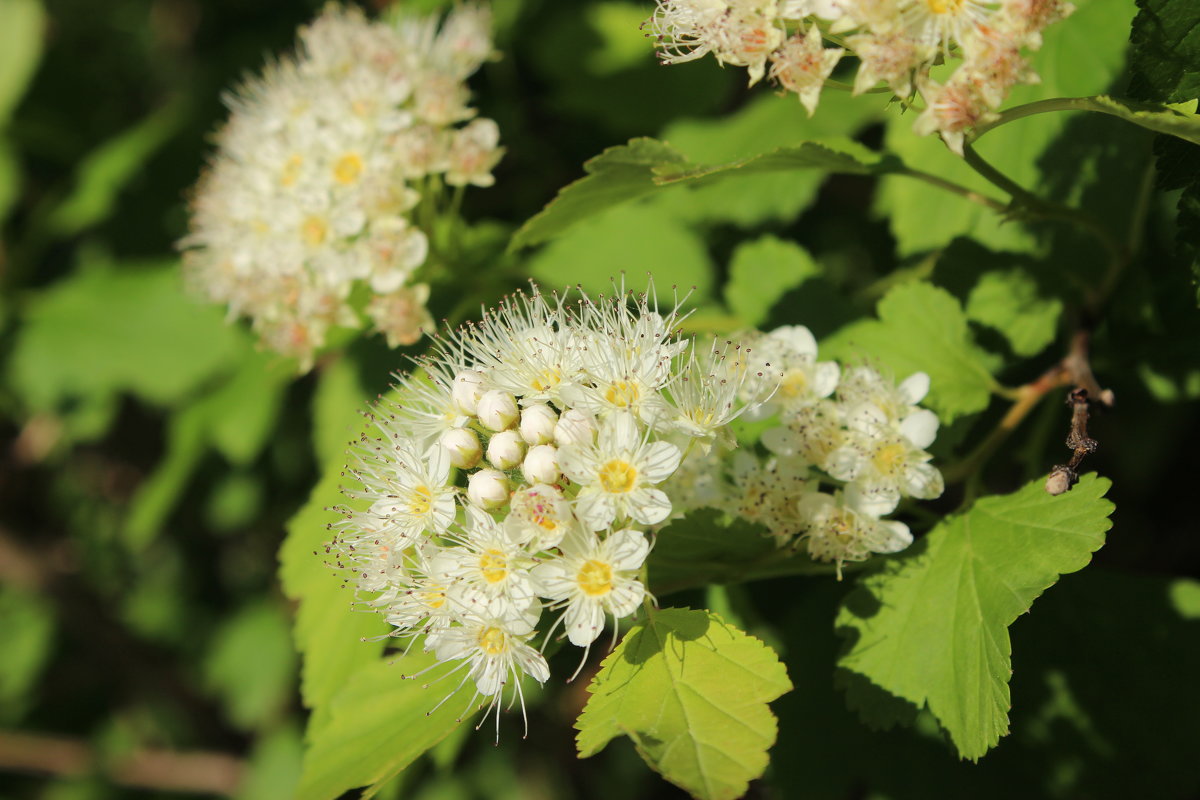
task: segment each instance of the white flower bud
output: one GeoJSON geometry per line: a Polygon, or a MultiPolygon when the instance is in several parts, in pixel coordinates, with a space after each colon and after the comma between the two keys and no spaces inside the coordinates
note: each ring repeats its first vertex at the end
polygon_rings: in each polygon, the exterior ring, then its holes
{"type": "Polygon", "coordinates": [[[476,413],[478,403],[483,393],[483,376],[477,372],[465,371],[457,374],[454,379],[452,390],[452,398],[455,404],[461,409],[464,414],[472,415],[476,413]]]}
{"type": "Polygon", "coordinates": [[[491,390],[479,397],[475,412],[482,424],[489,429],[495,431],[502,431],[512,426],[518,420],[519,412],[516,400],[512,394],[499,390],[491,390]]]}
{"type": "Polygon", "coordinates": [[[546,444],[536,446],[530,449],[522,464],[522,474],[530,484],[553,484],[558,480],[560,473],[557,461],[557,448],[551,445],[546,444]]]}
{"type": "Polygon", "coordinates": [[[491,437],[487,447],[487,457],[489,462],[498,469],[505,470],[514,468],[521,463],[525,456],[526,446],[519,433],[513,430],[508,430],[497,433],[491,437]]]}
{"type": "Polygon", "coordinates": [[[510,499],[510,487],[508,479],[504,473],[491,469],[482,469],[470,475],[468,482],[467,494],[470,501],[480,507],[488,510],[503,507],[510,499]]]}
{"type": "Polygon", "coordinates": [[[554,441],[559,447],[571,444],[589,445],[593,442],[596,426],[593,417],[588,413],[575,409],[568,409],[561,416],[554,428],[554,441]]]}
{"type": "Polygon", "coordinates": [[[555,428],[559,415],[547,404],[533,404],[522,410],[519,428],[522,438],[531,445],[544,445],[553,441],[555,428]]]}
{"type": "Polygon", "coordinates": [[[463,428],[457,428],[446,431],[440,438],[440,443],[442,447],[449,455],[451,465],[460,469],[470,469],[478,464],[482,456],[482,447],[477,437],[471,430],[463,428]]]}

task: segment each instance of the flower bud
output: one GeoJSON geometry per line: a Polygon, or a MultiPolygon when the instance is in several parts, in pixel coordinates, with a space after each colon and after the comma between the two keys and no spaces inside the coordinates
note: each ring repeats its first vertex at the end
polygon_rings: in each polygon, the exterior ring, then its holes
{"type": "Polygon", "coordinates": [[[525,456],[526,446],[519,433],[513,430],[508,430],[497,433],[491,437],[487,447],[487,457],[489,462],[499,470],[506,470],[514,468],[520,464],[525,456]]]}
{"type": "Polygon", "coordinates": [[[590,414],[576,409],[568,409],[561,415],[554,429],[554,441],[559,447],[571,444],[591,444],[596,430],[595,422],[590,414]]]}
{"type": "Polygon", "coordinates": [[[487,428],[494,431],[502,431],[510,427],[517,421],[519,414],[516,398],[512,394],[499,390],[490,390],[479,397],[475,412],[482,424],[487,428]]]}
{"type": "Polygon", "coordinates": [[[476,413],[478,403],[483,393],[483,377],[479,372],[465,371],[457,374],[454,379],[452,390],[452,398],[454,402],[464,414],[472,415],[476,413]]]}
{"type": "Polygon", "coordinates": [[[456,428],[446,431],[440,438],[440,443],[449,455],[451,465],[460,469],[470,469],[478,464],[482,456],[482,447],[477,437],[471,430],[463,428],[456,428]]]}
{"type": "Polygon", "coordinates": [[[537,445],[529,450],[522,464],[522,474],[530,484],[553,484],[558,480],[560,473],[557,461],[557,448],[551,445],[537,445]]]}
{"type": "Polygon", "coordinates": [[[485,468],[471,474],[468,480],[467,494],[470,501],[479,507],[490,510],[502,507],[508,502],[510,495],[509,481],[505,474],[496,470],[485,468]]]}
{"type": "Polygon", "coordinates": [[[558,417],[557,413],[547,404],[533,404],[522,410],[519,428],[522,438],[531,445],[543,445],[554,441],[554,432],[558,417]]]}

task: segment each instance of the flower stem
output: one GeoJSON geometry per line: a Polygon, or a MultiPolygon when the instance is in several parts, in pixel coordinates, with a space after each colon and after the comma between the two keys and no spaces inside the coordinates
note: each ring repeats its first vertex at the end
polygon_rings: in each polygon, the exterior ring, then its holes
{"type": "MultiPolygon", "coordinates": [[[[1087,111],[1105,114],[1129,121],[1135,113],[1145,112],[1169,115],[1174,110],[1164,106],[1126,101],[1117,102],[1101,96],[1063,97],[1041,100],[1013,107],[1002,112],[990,122],[977,126],[967,138],[967,143],[975,141],[988,132],[1015,120],[1044,113],[1064,111],[1087,111]]],[[[1134,123],[1158,132],[1176,136],[1190,142],[1200,144],[1200,125],[1193,133],[1178,124],[1169,124],[1182,121],[1186,124],[1187,116],[1180,114],[1178,119],[1171,117],[1165,122],[1154,122],[1163,118],[1142,117],[1142,122],[1134,123]]]]}

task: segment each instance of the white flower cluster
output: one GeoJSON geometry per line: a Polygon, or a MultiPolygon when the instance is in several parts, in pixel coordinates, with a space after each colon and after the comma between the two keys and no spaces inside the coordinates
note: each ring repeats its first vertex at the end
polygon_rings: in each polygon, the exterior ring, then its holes
{"type": "Polygon", "coordinates": [[[945,483],[925,449],[935,440],[939,421],[933,412],[916,406],[929,390],[929,376],[918,372],[897,385],[867,365],[841,370],[835,362],[817,362],[817,343],[807,328],[791,325],[760,336],[754,344],[755,354],[769,360],[773,371],[782,371],[779,387],[770,400],[747,415],[779,423],[763,432],[760,440],[770,455],[761,459],[748,450],[736,451],[731,459],[717,450],[691,453],[667,488],[676,499],[676,513],[681,515],[691,508],[712,507],[764,526],[780,546],[804,545],[812,558],[836,563],[839,577],[843,563],[904,549],[913,539],[903,522],[882,519],[895,510],[902,497],[930,499],[940,496],[945,483]],[[822,486],[836,486],[833,492],[822,491],[822,486]]]}
{"type": "Polygon", "coordinates": [[[459,687],[472,680],[476,689],[468,708],[482,695],[494,710],[506,685],[519,698],[521,673],[543,683],[549,676],[548,664],[531,642],[543,610],[560,612],[545,633],[542,647],[561,625],[568,640],[586,652],[607,624],[635,613],[647,594],[640,572],[651,546],[645,532],[673,515],[673,498],[661,489],[689,448],[699,450],[723,439],[728,422],[770,392],[771,380],[747,364],[746,352],[728,342],[705,347],[678,335],[679,307],[660,313],[653,293],[635,297],[618,289],[612,297],[547,298],[536,291],[511,297],[477,323],[440,340],[436,354],[397,387],[399,399],[379,408],[376,438],[363,437],[347,474],[359,487],[344,490],[359,509],[343,508],[330,549],[352,574],[362,601],[384,614],[398,637],[423,637],[423,649],[464,671],[459,687]]]}
{"type": "Polygon", "coordinates": [[[218,148],[194,192],[189,235],[181,241],[188,280],[213,301],[228,304],[230,315],[250,318],[266,347],[300,359],[306,368],[334,325],[358,329],[362,312],[393,346],[413,343],[433,325],[427,310],[428,285],[410,281],[430,251],[426,235],[414,222],[414,210],[449,186],[492,185],[491,171],[502,154],[496,122],[475,116],[464,81],[491,55],[490,14],[484,7],[458,4],[440,25],[436,18],[398,18],[393,24],[367,21],[359,10],[331,6],[300,33],[297,54],[280,58],[225,98],[231,116],[217,137],[218,148]]]}
{"type": "Polygon", "coordinates": [[[882,83],[906,101],[917,90],[926,104],[913,129],[924,135],[937,130],[951,147],[960,152],[965,131],[990,118],[1015,84],[1038,82],[1022,51],[1040,48],[1042,29],[1072,12],[1073,6],[1063,0],[660,0],[646,26],[656,40],[662,62],[669,64],[690,61],[710,52],[722,63],[748,68],[751,85],[767,75],[788,91],[795,92],[811,115],[817,108],[820,92],[839,60],[849,51],[860,60],[853,91],[860,94],[882,83]],[[941,85],[930,78],[930,67],[954,59],[962,60],[941,85]],[[840,46],[827,48],[825,40],[840,46]]]}

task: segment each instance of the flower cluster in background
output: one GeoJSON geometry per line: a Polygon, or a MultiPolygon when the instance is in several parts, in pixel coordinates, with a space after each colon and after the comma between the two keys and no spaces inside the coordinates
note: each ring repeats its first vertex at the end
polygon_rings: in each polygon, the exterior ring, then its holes
{"type": "Polygon", "coordinates": [[[817,345],[811,333],[802,326],[788,326],[750,340],[755,353],[771,363],[773,374],[781,373],[778,388],[768,403],[756,407],[746,416],[775,423],[760,435],[767,457],[760,457],[748,448],[725,454],[719,448],[691,453],[667,488],[674,500],[677,515],[701,507],[715,508],[763,526],[780,546],[804,547],[813,559],[835,563],[840,577],[842,564],[904,549],[913,540],[905,523],[882,518],[894,511],[903,497],[930,499],[940,496],[945,483],[925,449],[935,440],[939,421],[934,413],[917,405],[929,389],[929,378],[918,372],[897,385],[868,365],[841,369],[834,362],[817,362],[817,345]]]}
{"type": "Polygon", "coordinates": [[[662,489],[688,451],[703,451],[728,440],[727,423],[768,396],[776,383],[761,360],[728,341],[705,345],[678,335],[679,306],[661,312],[653,292],[637,297],[618,288],[611,297],[547,298],[538,292],[514,295],[479,321],[438,340],[437,353],[397,387],[398,398],[375,413],[376,435],[362,438],[346,475],[358,485],[344,490],[355,508],[345,507],[330,549],[355,582],[361,600],[384,615],[399,637],[420,638],[439,663],[454,663],[476,690],[467,708],[481,695],[493,710],[507,685],[519,698],[521,674],[545,682],[550,668],[531,642],[544,611],[552,613],[542,645],[559,632],[586,653],[607,626],[633,614],[647,597],[642,568],[651,546],[647,533],[674,514],[673,497],[662,489]]]}
{"type": "Polygon", "coordinates": [[[249,318],[266,347],[297,358],[307,367],[332,326],[359,328],[366,318],[394,346],[413,343],[433,326],[426,307],[429,285],[413,281],[415,271],[426,262],[430,243],[414,219],[415,212],[449,187],[490,186],[492,169],[502,154],[496,122],[476,117],[465,81],[492,54],[489,11],[477,5],[458,5],[440,24],[437,18],[398,17],[393,23],[367,21],[360,11],[332,6],[300,32],[297,53],[274,62],[226,98],[231,117],[217,136],[217,150],[194,192],[190,233],[183,241],[185,270],[192,284],[213,301],[228,304],[230,315],[249,318]]]}
{"type": "Polygon", "coordinates": [[[1062,0],[659,0],[654,14],[646,23],[664,64],[681,63],[711,53],[722,63],[748,68],[751,85],[767,75],[787,91],[795,92],[810,114],[814,112],[822,89],[838,61],[849,52],[860,60],[853,90],[857,94],[883,84],[904,101],[919,93],[925,105],[913,128],[920,134],[938,131],[950,146],[960,153],[965,132],[990,118],[1015,84],[1038,82],[1024,52],[1040,48],[1042,29],[1072,12],[1074,6],[1062,0]],[[956,64],[940,83],[930,76],[931,68],[944,62],[956,64]]]}

